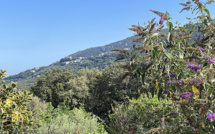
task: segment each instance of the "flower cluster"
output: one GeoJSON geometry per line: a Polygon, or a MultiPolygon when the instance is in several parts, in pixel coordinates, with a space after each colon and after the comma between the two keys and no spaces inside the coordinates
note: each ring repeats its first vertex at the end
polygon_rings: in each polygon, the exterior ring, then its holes
{"type": "Polygon", "coordinates": [[[201,65],[189,64],[188,63],[188,68],[192,69],[194,72],[197,72],[197,70],[202,68],[202,66],[201,65]]]}
{"type": "Polygon", "coordinates": [[[159,24],[163,25],[164,21],[164,17],[162,15],[160,20],[159,23],[159,24]]]}
{"type": "Polygon", "coordinates": [[[215,113],[213,113],[209,112],[207,116],[208,116],[208,120],[211,122],[215,121],[215,113]]]}
{"type": "Polygon", "coordinates": [[[129,100],[125,97],[123,97],[124,102],[129,103],[129,100]]]}
{"type": "Polygon", "coordinates": [[[182,32],[177,34],[180,36],[182,36],[186,33],[182,32]]]}
{"type": "Polygon", "coordinates": [[[209,64],[214,63],[215,63],[215,59],[210,58],[209,60],[209,64]]]}
{"type": "Polygon", "coordinates": [[[180,79],[182,80],[171,80],[173,81],[169,80],[168,79],[167,84],[182,85],[184,79],[180,79]]]}
{"type": "Polygon", "coordinates": [[[174,114],[178,113],[174,110],[172,111],[170,112],[174,114]]]}
{"type": "Polygon", "coordinates": [[[192,99],[193,94],[189,92],[184,92],[182,95],[182,99],[192,99]]]}
{"type": "Polygon", "coordinates": [[[119,120],[125,124],[128,122],[126,118],[124,116],[120,116],[122,117],[119,117],[119,120]]]}
{"type": "Polygon", "coordinates": [[[167,90],[166,88],[163,93],[164,94],[168,94],[169,92],[168,88],[167,90]]]}
{"type": "Polygon", "coordinates": [[[182,93],[176,93],[174,94],[182,98],[183,99],[192,99],[193,95],[193,94],[189,92],[186,92],[182,93]]]}
{"type": "Polygon", "coordinates": [[[176,73],[173,73],[169,75],[171,76],[169,77],[176,78],[177,74],[176,76],[176,73]]]}
{"type": "Polygon", "coordinates": [[[203,55],[203,59],[204,57],[207,61],[208,59],[208,63],[210,63],[208,64],[215,63],[215,59],[213,59],[210,57],[206,55],[203,55]]]}
{"type": "Polygon", "coordinates": [[[197,38],[197,40],[201,40],[202,39],[200,35],[198,35],[197,38]]]}
{"type": "Polygon", "coordinates": [[[199,49],[203,52],[207,52],[207,50],[203,48],[201,48],[199,49]]]}

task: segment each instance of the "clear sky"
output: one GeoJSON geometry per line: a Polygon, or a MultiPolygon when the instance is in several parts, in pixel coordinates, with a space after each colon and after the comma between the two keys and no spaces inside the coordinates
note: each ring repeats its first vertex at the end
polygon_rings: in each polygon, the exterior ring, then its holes
{"type": "MultiPolygon", "coordinates": [[[[13,75],[31,68],[36,67],[45,66],[59,60],[64,57],[73,53],[87,48],[106,45],[113,42],[118,41],[133,35],[134,33],[128,30],[131,25],[139,23],[142,24],[155,17],[157,17],[156,22],[160,19],[153,13],[148,10],[152,9],[164,12],[168,11],[174,19],[173,22],[177,20],[183,24],[184,24],[188,21],[184,18],[190,15],[190,12],[185,11],[180,14],[179,13],[182,8],[182,6],[178,4],[185,1],[182,0],[0,0],[0,7],[0,68],[9,70],[6,72],[10,75],[13,75]]],[[[215,10],[210,10],[213,18],[215,15],[215,10]]],[[[213,3],[210,8],[211,9],[215,7],[213,3]]]]}

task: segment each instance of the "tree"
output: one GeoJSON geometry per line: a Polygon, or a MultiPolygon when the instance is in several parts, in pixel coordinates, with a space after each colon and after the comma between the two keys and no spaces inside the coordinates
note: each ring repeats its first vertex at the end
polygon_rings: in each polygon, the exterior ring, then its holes
{"type": "Polygon", "coordinates": [[[70,71],[68,70],[55,69],[48,71],[46,74],[39,77],[37,82],[32,86],[30,90],[37,96],[43,100],[48,101],[46,102],[51,102],[54,107],[56,108],[59,103],[64,101],[60,96],[61,93],[67,91],[68,89],[67,84],[70,80],[71,79],[75,77],[73,73],[70,71]]]}

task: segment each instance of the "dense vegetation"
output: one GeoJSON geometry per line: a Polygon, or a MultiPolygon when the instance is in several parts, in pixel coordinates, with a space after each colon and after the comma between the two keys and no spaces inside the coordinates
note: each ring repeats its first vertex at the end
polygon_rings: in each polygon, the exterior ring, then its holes
{"type": "MultiPolygon", "coordinates": [[[[81,70],[76,74],[66,69],[53,69],[40,76],[34,85],[29,88],[30,92],[28,91],[17,91],[13,82],[11,86],[3,84],[0,90],[1,101],[0,102],[1,107],[0,112],[1,122],[0,131],[7,133],[19,133],[23,132],[28,133],[81,133],[90,134],[97,133],[106,134],[107,132],[113,134],[125,133],[132,134],[141,133],[148,134],[152,133],[161,134],[174,134],[179,133],[188,134],[192,133],[197,134],[215,133],[215,122],[214,87],[215,77],[214,73],[215,57],[215,20],[211,19],[210,13],[206,6],[214,1],[209,0],[204,4],[197,0],[193,0],[180,4],[185,7],[181,10],[192,10],[198,17],[194,19],[194,24],[191,18],[189,24],[181,26],[177,23],[173,25],[171,18],[168,12],[164,13],[154,10],[150,10],[161,17],[158,25],[154,19],[143,27],[139,25],[132,25],[131,31],[135,31],[138,38],[132,40],[136,42],[143,43],[143,46],[135,46],[129,51],[122,49],[113,49],[120,53],[117,60],[128,60],[122,64],[114,64],[102,70],[95,68],[90,69],[86,68],[81,70]],[[164,20],[168,28],[168,35],[160,32],[163,27],[164,20]],[[32,98],[30,91],[34,94],[32,98]]],[[[5,74],[5,70],[1,70],[0,75],[1,79],[5,74]]],[[[62,62],[68,61],[70,59],[64,59],[62,62]]]]}

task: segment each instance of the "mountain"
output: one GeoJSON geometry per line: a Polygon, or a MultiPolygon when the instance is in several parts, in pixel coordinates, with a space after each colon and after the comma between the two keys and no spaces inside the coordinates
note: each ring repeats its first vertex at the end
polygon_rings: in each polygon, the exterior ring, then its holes
{"type": "MultiPolygon", "coordinates": [[[[134,44],[138,46],[139,45],[141,45],[139,43],[135,43],[131,40],[138,37],[132,36],[125,39],[103,46],[89,48],[85,50],[81,51],[79,51],[61,59],[47,66],[40,67],[36,67],[19,73],[19,74],[14,75],[4,78],[5,83],[10,83],[11,81],[16,82],[18,82],[17,88],[20,89],[28,89],[28,87],[35,83],[38,77],[45,74],[48,71],[55,68],[67,69],[73,71],[71,72],[76,73],[81,69],[86,68],[86,67],[90,69],[93,68],[97,68],[101,70],[108,66],[118,57],[118,53],[110,50],[118,48],[129,50],[134,44]]],[[[168,33],[168,29],[164,29],[160,32],[162,32],[166,34],[168,33]]]]}
{"type": "MultiPolygon", "coordinates": [[[[73,73],[77,73],[80,69],[85,68],[97,68],[101,70],[108,66],[117,58],[118,54],[117,52],[113,52],[110,50],[117,48],[125,49],[129,49],[133,46],[134,42],[131,40],[137,37],[133,36],[127,38],[104,46],[89,48],[85,50],[77,52],[61,59],[47,66],[40,67],[36,67],[19,73],[19,74],[14,75],[4,78],[5,83],[10,83],[11,81],[18,82],[17,88],[20,89],[26,89],[33,84],[34,84],[39,76],[44,74],[48,71],[55,68],[68,69],[72,71],[73,73]]],[[[134,43],[137,44],[139,43],[134,43]]]]}

